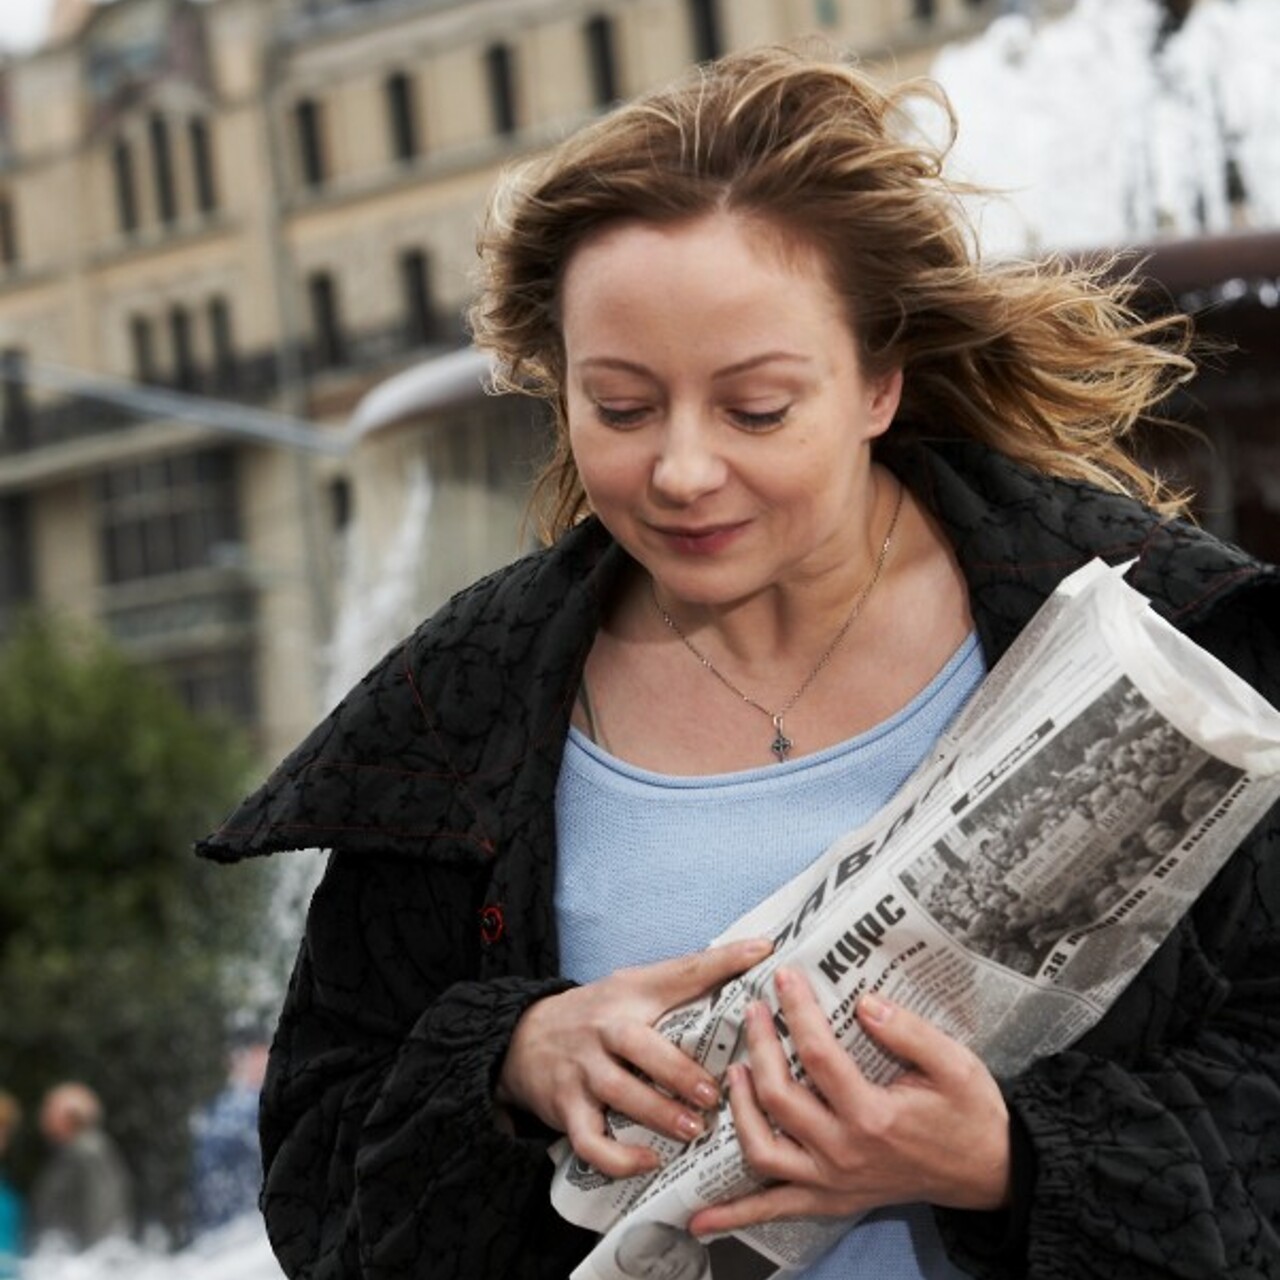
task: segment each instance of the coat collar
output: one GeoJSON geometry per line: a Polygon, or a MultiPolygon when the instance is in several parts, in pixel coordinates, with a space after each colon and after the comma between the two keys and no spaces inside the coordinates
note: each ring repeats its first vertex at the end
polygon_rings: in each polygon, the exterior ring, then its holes
{"type": "Polygon", "coordinates": [[[1276,570],[1185,521],[1162,516],[1130,498],[1081,482],[1035,473],[975,442],[911,442],[885,451],[885,460],[942,525],[954,548],[968,586],[972,610],[988,664],[994,663],[1062,580],[1095,556],[1112,565],[1135,561],[1126,578],[1165,619],[1184,629],[1193,625],[1236,590],[1278,580],[1276,570]]]}
{"type": "Polygon", "coordinates": [[[509,813],[529,797],[552,794],[580,673],[598,624],[601,601],[627,560],[596,521],[586,521],[548,550],[532,554],[482,580],[458,595],[383,658],[218,829],[195,846],[199,855],[223,862],[290,849],[323,848],[465,860],[490,858],[509,833],[509,813]]]}

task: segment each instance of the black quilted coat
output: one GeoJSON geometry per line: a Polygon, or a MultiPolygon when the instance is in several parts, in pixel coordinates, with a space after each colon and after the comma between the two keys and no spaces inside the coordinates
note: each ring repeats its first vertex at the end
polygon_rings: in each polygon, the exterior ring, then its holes
{"type": "MultiPolygon", "coordinates": [[[[560,989],[553,905],[553,794],[579,673],[623,554],[593,520],[558,542],[462,592],[379,665],[199,850],[220,861],[315,845],[334,850],[316,896],[275,1042],[263,1101],[264,1209],[274,1249],[291,1277],[501,1280],[566,1277],[591,1240],[549,1208],[548,1133],[530,1118],[514,1134],[495,1117],[491,1088],[513,1025],[529,1002],[560,989]]],[[[1280,815],[1273,811],[1235,855],[1105,1018],[1075,1046],[1002,1083],[1013,1115],[1016,1205],[1009,1215],[937,1211],[944,1238],[957,1263],[982,1278],[1251,1280],[1280,1276],[1280,815]]],[[[956,547],[987,662],[993,663],[1060,579],[1096,553],[1113,562],[1139,557],[1129,579],[1163,614],[1280,704],[1280,574],[1190,528],[1083,485],[1032,475],[970,443],[886,452],[885,459],[938,519],[956,547]]]]}

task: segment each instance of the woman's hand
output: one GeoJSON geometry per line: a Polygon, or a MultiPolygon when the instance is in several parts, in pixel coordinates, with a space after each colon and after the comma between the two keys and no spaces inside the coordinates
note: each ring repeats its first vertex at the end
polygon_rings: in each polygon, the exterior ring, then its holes
{"type": "Polygon", "coordinates": [[[835,1038],[806,980],[794,971],[780,970],[775,978],[779,1002],[797,1054],[816,1093],[793,1079],[767,1006],[758,1003],[749,1010],[747,1033],[750,1067],[738,1063],[729,1072],[730,1103],[744,1154],[752,1171],[775,1186],[696,1213],[689,1229],[699,1236],[733,1230],[750,1223],[797,1216],[844,1216],[889,1204],[919,1202],[973,1209],[998,1209],[1009,1201],[1008,1113],[996,1082],[975,1054],[918,1016],[877,997],[863,996],[856,1012],[863,1030],[907,1067],[887,1087],[870,1084],[835,1038]]]}
{"type": "Polygon", "coordinates": [[[620,970],[610,977],[534,1002],[518,1021],[499,1076],[497,1101],[530,1111],[551,1127],[567,1134],[577,1156],[610,1177],[625,1177],[656,1168],[659,1159],[652,1150],[615,1141],[606,1133],[605,1114],[612,1109],[655,1131],[686,1141],[704,1131],[702,1112],[718,1103],[717,1081],[652,1026],[665,1011],[717,987],[762,960],[772,948],[766,939],[734,943],[648,966],[620,970]]]}

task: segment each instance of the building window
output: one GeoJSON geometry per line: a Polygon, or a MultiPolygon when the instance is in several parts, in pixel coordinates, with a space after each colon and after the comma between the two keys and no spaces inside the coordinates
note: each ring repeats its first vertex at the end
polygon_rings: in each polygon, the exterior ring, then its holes
{"type": "Polygon", "coordinates": [[[192,340],[191,316],[185,307],[175,304],[169,311],[169,325],[173,380],[174,385],[185,390],[192,390],[196,385],[198,380],[192,340]]]}
{"type": "Polygon", "coordinates": [[[313,332],[315,365],[322,370],[341,366],[345,361],[345,348],[340,318],[336,285],[332,275],[327,272],[315,272],[308,278],[308,290],[313,332]]]}
{"type": "Polygon", "coordinates": [[[7,348],[0,352],[0,369],[4,376],[0,381],[0,446],[7,450],[19,450],[25,448],[31,441],[31,420],[25,376],[26,354],[21,348],[7,348]]]}
{"type": "Polygon", "coordinates": [[[232,389],[236,382],[237,367],[229,305],[225,297],[217,296],[208,299],[207,313],[216,385],[223,389],[232,389]]]}
{"type": "Polygon", "coordinates": [[[9,269],[15,265],[19,257],[13,204],[9,195],[0,196],[0,264],[9,269]]]}
{"type": "Polygon", "coordinates": [[[505,44],[493,44],[486,50],[485,59],[492,125],[496,133],[509,136],[517,131],[517,120],[515,100],[514,61],[512,50],[505,44]]]}
{"type": "Polygon", "coordinates": [[[143,315],[134,315],[130,320],[130,337],[135,381],[142,383],[153,383],[158,380],[153,325],[151,318],[143,315]]]}
{"type": "Polygon", "coordinates": [[[718,0],[689,0],[689,14],[691,26],[694,60],[698,62],[710,61],[720,56],[723,48],[718,0]]]}
{"type": "Polygon", "coordinates": [[[620,98],[618,82],[614,27],[613,19],[605,15],[595,15],[586,22],[583,29],[591,78],[594,103],[600,107],[608,107],[620,98]]]}
{"type": "Polygon", "coordinates": [[[227,546],[240,543],[234,452],[223,447],[121,466],[104,472],[98,478],[98,504],[105,579],[116,584],[219,565],[227,546]]]}
{"type": "Polygon", "coordinates": [[[418,142],[415,115],[416,96],[412,79],[404,72],[397,72],[386,79],[384,88],[393,153],[395,158],[402,163],[410,161],[418,155],[418,142]]]}
{"type": "Polygon", "coordinates": [[[217,209],[218,201],[210,130],[207,121],[199,117],[193,117],[188,124],[188,130],[197,207],[202,214],[210,214],[217,209]]]}
{"type": "Polygon", "coordinates": [[[162,116],[154,113],[149,120],[148,129],[158,213],[162,222],[169,224],[177,219],[177,198],[174,178],[168,121],[162,116]]]}
{"type": "Polygon", "coordinates": [[[328,503],[331,529],[339,535],[349,528],[353,514],[354,499],[351,480],[345,476],[337,476],[328,485],[328,503]]]}
{"type": "Polygon", "coordinates": [[[230,717],[243,725],[252,725],[257,717],[257,700],[255,695],[252,654],[247,651],[205,653],[161,664],[166,676],[189,709],[199,715],[230,717]]]}
{"type": "Polygon", "coordinates": [[[323,115],[320,103],[310,98],[304,98],[297,102],[294,108],[294,115],[301,173],[305,184],[314,188],[322,186],[327,178],[323,140],[323,115]]]}
{"type": "Polygon", "coordinates": [[[130,234],[137,230],[138,222],[136,187],[132,149],[127,139],[119,138],[114,143],[112,161],[115,185],[118,223],[121,233],[130,234]]]}
{"type": "Polygon", "coordinates": [[[405,311],[407,338],[412,345],[425,345],[439,339],[438,325],[433,296],[430,262],[426,252],[411,248],[400,255],[400,270],[405,311]]]}

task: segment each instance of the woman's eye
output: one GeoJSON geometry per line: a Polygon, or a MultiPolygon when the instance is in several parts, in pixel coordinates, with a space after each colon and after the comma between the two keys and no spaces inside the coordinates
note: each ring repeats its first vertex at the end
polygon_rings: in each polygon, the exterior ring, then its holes
{"type": "Polygon", "coordinates": [[[731,411],[731,416],[737,425],[748,430],[765,430],[781,425],[789,413],[790,405],[782,405],[775,409],[759,410],[736,409],[731,411]]]}
{"type": "Polygon", "coordinates": [[[623,428],[638,425],[648,410],[644,405],[633,405],[617,406],[596,402],[595,411],[601,422],[608,426],[623,428]]]}

